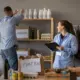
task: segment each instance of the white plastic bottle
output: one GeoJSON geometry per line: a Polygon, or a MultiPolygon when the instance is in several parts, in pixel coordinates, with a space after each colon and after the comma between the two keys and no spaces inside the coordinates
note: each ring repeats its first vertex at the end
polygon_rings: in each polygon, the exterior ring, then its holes
{"type": "Polygon", "coordinates": [[[43,10],[43,19],[46,19],[47,17],[47,11],[45,7],[43,10]]]}
{"type": "Polygon", "coordinates": [[[47,11],[47,19],[50,19],[51,17],[51,10],[49,8],[47,11]]]}
{"type": "Polygon", "coordinates": [[[38,10],[34,9],[33,16],[34,19],[37,19],[37,11],[38,10]]]}
{"type": "Polygon", "coordinates": [[[43,18],[43,10],[40,9],[39,11],[38,18],[41,19],[43,18]]]}
{"type": "Polygon", "coordinates": [[[26,8],[24,15],[25,20],[27,17],[28,19],[28,10],[26,8]]]}
{"type": "Polygon", "coordinates": [[[32,19],[32,11],[33,10],[29,9],[29,19],[32,19]]]}

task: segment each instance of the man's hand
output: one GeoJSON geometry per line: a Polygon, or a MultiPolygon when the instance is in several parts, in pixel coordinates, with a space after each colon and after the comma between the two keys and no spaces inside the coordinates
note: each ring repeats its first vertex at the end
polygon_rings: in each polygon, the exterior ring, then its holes
{"type": "Polygon", "coordinates": [[[13,13],[13,15],[16,15],[19,11],[20,10],[15,10],[13,13]]]}
{"type": "Polygon", "coordinates": [[[59,50],[64,50],[64,47],[62,46],[58,47],[60,46],[55,47],[59,50]]]}
{"type": "Polygon", "coordinates": [[[22,9],[19,11],[20,10],[15,10],[13,14],[14,15],[15,15],[19,12],[21,13],[19,14],[24,14],[24,9],[22,9]]]}
{"type": "Polygon", "coordinates": [[[21,9],[20,12],[22,14],[24,14],[24,9],[21,9]]]}

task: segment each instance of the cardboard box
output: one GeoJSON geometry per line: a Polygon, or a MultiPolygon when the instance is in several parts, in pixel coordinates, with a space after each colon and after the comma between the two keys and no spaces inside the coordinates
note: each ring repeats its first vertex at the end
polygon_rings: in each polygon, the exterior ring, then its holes
{"type": "Polygon", "coordinates": [[[18,68],[21,73],[22,71],[24,75],[27,75],[29,73],[39,73],[41,75],[45,74],[44,73],[44,62],[43,58],[33,57],[34,58],[28,57],[27,58],[21,59],[19,59],[19,68],[18,68]]]}
{"type": "Polygon", "coordinates": [[[29,56],[30,52],[30,49],[18,49],[17,52],[18,60],[20,56],[26,57],[29,56]]]}
{"type": "Polygon", "coordinates": [[[17,26],[16,29],[16,33],[17,39],[29,39],[29,27],[23,27],[17,26]]]}
{"type": "Polygon", "coordinates": [[[37,39],[37,28],[35,28],[28,26],[29,27],[25,26],[27,27],[21,27],[17,26],[16,29],[16,33],[17,39],[37,39]]]}

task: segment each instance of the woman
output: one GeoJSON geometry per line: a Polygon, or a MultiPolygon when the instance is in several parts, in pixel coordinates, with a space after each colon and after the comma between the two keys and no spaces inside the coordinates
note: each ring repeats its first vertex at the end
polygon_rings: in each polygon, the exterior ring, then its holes
{"type": "Polygon", "coordinates": [[[56,51],[56,54],[54,62],[53,67],[59,69],[65,68],[71,66],[75,65],[74,64],[73,59],[73,55],[75,55],[77,53],[78,49],[78,45],[76,37],[75,38],[73,27],[71,23],[66,20],[63,20],[59,21],[57,29],[58,29],[59,34],[56,35],[54,39],[54,43],[55,41],[58,45],[59,43],[59,47],[57,47],[58,51],[56,51]]]}

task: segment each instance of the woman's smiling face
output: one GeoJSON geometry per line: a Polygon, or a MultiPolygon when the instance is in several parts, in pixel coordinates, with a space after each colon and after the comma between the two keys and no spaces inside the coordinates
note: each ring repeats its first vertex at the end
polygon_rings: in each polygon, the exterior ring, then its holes
{"type": "Polygon", "coordinates": [[[58,22],[58,24],[57,29],[59,33],[60,31],[60,33],[64,30],[64,26],[60,24],[62,23],[60,22],[58,22]]]}

